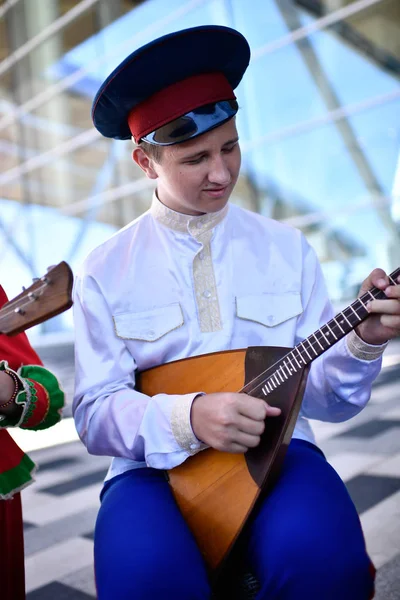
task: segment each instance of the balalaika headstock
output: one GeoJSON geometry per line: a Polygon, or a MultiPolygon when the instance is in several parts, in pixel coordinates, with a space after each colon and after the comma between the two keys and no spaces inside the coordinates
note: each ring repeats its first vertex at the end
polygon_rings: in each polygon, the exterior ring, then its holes
{"type": "Polygon", "coordinates": [[[45,275],[35,280],[33,284],[12,300],[3,305],[0,311],[0,333],[8,335],[14,335],[55,316],[72,307],[72,295],[73,275],[71,269],[65,261],[49,269],[45,275]]]}

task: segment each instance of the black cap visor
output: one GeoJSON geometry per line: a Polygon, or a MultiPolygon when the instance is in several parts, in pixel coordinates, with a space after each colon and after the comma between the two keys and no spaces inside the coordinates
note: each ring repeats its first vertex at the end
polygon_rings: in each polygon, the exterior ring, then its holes
{"type": "Polygon", "coordinates": [[[221,125],[236,115],[238,108],[237,100],[223,100],[218,102],[199,107],[193,110],[150,133],[142,137],[140,141],[145,141],[151,144],[161,146],[166,146],[180,143],[192,139],[221,125]]]}

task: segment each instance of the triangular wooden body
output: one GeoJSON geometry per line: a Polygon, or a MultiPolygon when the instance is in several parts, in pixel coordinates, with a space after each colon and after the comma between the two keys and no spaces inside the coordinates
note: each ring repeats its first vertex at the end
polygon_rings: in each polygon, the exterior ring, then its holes
{"type": "MultiPolygon", "coordinates": [[[[180,509],[193,534],[211,572],[216,575],[231,549],[261,493],[275,480],[293,431],[306,381],[306,370],[302,369],[268,397],[268,404],[282,408],[281,417],[268,419],[266,429],[259,446],[243,454],[224,453],[213,449],[204,450],[168,472],[171,487],[180,509]]],[[[284,348],[252,347],[247,349],[213,353],[176,361],[142,372],[138,378],[138,389],[151,396],[160,393],[174,394],[226,392],[238,391],[247,383],[274,364],[291,349],[284,348]]]]}

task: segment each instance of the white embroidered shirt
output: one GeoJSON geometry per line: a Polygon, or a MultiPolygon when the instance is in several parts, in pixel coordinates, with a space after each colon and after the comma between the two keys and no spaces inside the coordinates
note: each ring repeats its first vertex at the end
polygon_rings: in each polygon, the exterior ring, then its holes
{"type": "MultiPolygon", "coordinates": [[[[167,208],[154,197],[151,209],[94,250],[86,260],[74,288],[76,387],[73,408],[77,430],[90,453],[114,457],[108,478],[137,467],[173,468],[204,447],[194,436],[190,422],[191,403],[197,394],[147,396],[135,390],[135,373],[166,362],[211,352],[262,345],[292,347],[326,323],[333,315],[318,261],[313,250],[299,231],[230,204],[217,213],[198,216],[182,215],[167,208]]],[[[315,442],[308,418],[334,422],[348,419],[358,413],[368,401],[373,380],[379,372],[383,348],[365,344],[354,334],[349,334],[312,363],[301,411],[293,436],[315,442]]]]}

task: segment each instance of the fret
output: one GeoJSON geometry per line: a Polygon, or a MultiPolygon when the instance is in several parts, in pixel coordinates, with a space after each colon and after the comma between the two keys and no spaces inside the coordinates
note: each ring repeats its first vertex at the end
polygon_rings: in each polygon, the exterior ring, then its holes
{"type": "Polygon", "coordinates": [[[345,332],[338,321],[337,322],[336,318],[333,319],[336,324],[339,328],[344,335],[345,333],[345,332]]]}
{"type": "Polygon", "coordinates": [[[300,343],[300,344],[304,350],[311,362],[312,358],[308,352],[304,345],[304,342],[307,340],[304,340],[304,341],[300,343]]]}
{"type": "Polygon", "coordinates": [[[367,312],[368,312],[367,306],[363,303],[362,298],[359,298],[358,300],[367,312]]]}
{"type": "Polygon", "coordinates": [[[319,330],[324,338],[327,344],[328,344],[328,349],[330,346],[330,342],[325,335],[321,327],[319,330]]]}
{"type": "Polygon", "coordinates": [[[286,366],[290,375],[292,374],[291,370],[292,369],[294,372],[298,372],[297,371],[293,365],[290,359],[290,354],[288,354],[287,357],[288,361],[290,365],[290,367],[286,366]],[[290,368],[291,366],[291,369],[290,368]]]}
{"type": "Polygon", "coordinates": [[[334,340],[338,340],[338,339],[333,330],[330,326],[328,322],[326,325],[326,326],[329,330],[329,331],[333,336],[336,339],[334,340]]]}
{"type": "Polygon", "coordinates": [[[358,319],[359,321],[363,320],[361,318],[355,310],[354,310],[352,305],[350,305],[349,308],[351,309],[358,319]]]}
{"type": "MultiPolygon", "coordinates": [[[[308,342],[311,348],[315,355],[316,356],[320,355],[319,354],[314,347],[314,346],[310,338],[311,338],[311,336],[304,341],[307,341],[308,342]]],[[[312,358],[311,360],[313,360],[312,358]]]]}
{"type": "Polygon", "coordinates": [[[283,374],[283,382],[285,382],[288,378],[288,377],[283,368],[283,365],[281,365],[278,370],[280,374],[281,378],[283,374]]]}
{"type": "Polygon", "coordinates": [[[346,317],[349,321],[351,325],[352,329],[353,328],[357,326],[359,322],[359,318],[357,314],[358,313],[355,313],[353,309],[350,306],[345,309],[344,313],[346,313],[346,311],[348,311],[346,317]]]}
{"type": "Polygon", "coordinates": [[[289,378],[285,371],[284,370],[285,363],[283,363],[283,364],[280,368],[281,372],[282,372],[285,379],[286,380],[290,379],[289,378]]]}
{"type": "Polygon", "coordinates": [[[341,314],[351,328],[353,327],[351,323],[347,318],[344,312],[341,313],[341,314]]]}
{"type": "Polygon", "coordinates": [[[280,369],[278,369],[277,372],[278,374],[281,379],[282,383],[284,383],[284,381],[285,381],[280,372],[280,369]]]}
{"type": "Polygon", "coordinates": [[[376,299],[372,292],[369,290],[367,293],[371,296],[374,301],[376,299]]]}
{"type": "Polygon", "coordinates": [[[316,333],[315,333],[313,334],[312,334],[323,351],[325,350],[325,349],[321,343],[318,339],[316,335],[316,333]]]}
{"type": "Polygon", "coordinates": [[[293,350],[292,353],[291,353],[296,363],[300,370],[301,366],[302,365],[298,363],[300,362],[297,361],[296,355],[295,357],[293,350]]]}

